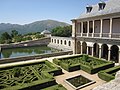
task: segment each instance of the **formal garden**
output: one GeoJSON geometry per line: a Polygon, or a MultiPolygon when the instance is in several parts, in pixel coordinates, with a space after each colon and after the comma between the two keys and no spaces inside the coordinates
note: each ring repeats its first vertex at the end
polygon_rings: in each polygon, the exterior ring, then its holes
{"type": "Polygon", "coordinates": [[[62,67],[64,69],[70,72],[73,71],[82,69],[83,70],[87,72],[87,73],[94,74],[100,71],[101,70],[103,70],[114,66],[114,63],[112,62],[107,61],[93,57],[86,55],[78,55],[80,56],[75,56],[64,58],[54,59],[53,62],[58,65],[62,67]]]}
{"type": "MultiPolygon", "coordinates": [[[[54,76],[62,74],[62,70],[50,62],[46,60],[44,61],[42,61],[38,63],[34,63],[21,65],[16,66],[6,67],[0,68],[0,90],[27,90],[25,89],[30,90],[38,89],[37,90],[43,89],[48,87],[53,88],[58,88],[54,90],[66,90],[62,85],[58,85],[55,80],[54,77],[54,76]],[[63,88],[65,89],[60,89],[63,88]]],[[[45,90],[47,90],[46,88],[45,90]]]]}

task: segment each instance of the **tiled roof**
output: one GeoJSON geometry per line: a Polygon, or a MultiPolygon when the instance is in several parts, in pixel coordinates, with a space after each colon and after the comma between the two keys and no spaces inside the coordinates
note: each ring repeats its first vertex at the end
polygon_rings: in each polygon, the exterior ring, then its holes
{"type": "Polygon", "coordinates": [[[51,34],[51,32],[47,30],[45,30],[40,33],[42,34],[51,34]]]}
{"type": "Polygon", "coordinates": [[[106,4],[105,8],[103,10],[99,10],[99,5],[98,4],[96,5],[92,5],[92,7],[93,7],[91,12],[90,13],[86,13],[86,12],[82,14],[77,18],[75,19],[80,19],[93,17],[98,16],[109,14],[116,13],[120,13],[120,0],[109,0],[105,2],[106,4]]]}

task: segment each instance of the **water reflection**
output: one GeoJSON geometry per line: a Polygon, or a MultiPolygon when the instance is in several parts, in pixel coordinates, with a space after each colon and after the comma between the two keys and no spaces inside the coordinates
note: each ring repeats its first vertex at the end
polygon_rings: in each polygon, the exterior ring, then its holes
{"type": "Polygon", "coordinates": [[[0,58],[9,58],[14,57],[25,56],[29,55],[42,54],[49,53],[58,52],[58,50],[53,49],[46,46],[37,46],[35,47],[31,47],[17,48],[7,49],[3,49],[0,55],[0,58]]]}

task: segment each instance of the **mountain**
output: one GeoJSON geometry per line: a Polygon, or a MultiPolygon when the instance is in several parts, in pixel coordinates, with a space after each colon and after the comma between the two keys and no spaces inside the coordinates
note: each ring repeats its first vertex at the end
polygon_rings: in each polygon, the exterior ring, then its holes
{"type": "Polygon", "coordinates": [[[53,20],[41,20],[43,21],[38,21],[28,24],[22,25],[16,24],[4,23],[0,23],[0,34],[2,34],[4,32],[8,32],[9,33],[13,30],[17,30],[19,33],[24,34],[31,32],[41,32],[47,28],[47,29],[51,31],[53,28],[60,26],[66,26],[70,25],[66,23],[53,20]]]}

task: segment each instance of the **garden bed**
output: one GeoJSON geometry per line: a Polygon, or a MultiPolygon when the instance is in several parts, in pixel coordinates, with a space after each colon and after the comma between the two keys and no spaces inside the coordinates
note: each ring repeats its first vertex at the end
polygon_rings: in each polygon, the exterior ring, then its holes
{"type": "Polygon", "coordinates": [[[103,60],[93,57],[86,55],[78,55],[80,56],[75,56],[63,58],[55,59],[52,61],[56,64],[59,65],[64,69],[70,72],[73,71],[82,69],[83,70],[91,74],[97,73],[98,71],[106,69],[114,66],[114,63],[103,60]]]}
{"type": "Polygon", "coordinates": [[[109,81],[115,79],[115,76],[116,72],[120,70],[120,66],[115,66],[117,67],[114,67],[101,71],[98,73],[98,77],[102,79],[102,80],[109,81]]]}
{"type": "Polygon", "coordinates": [[[50,86],[55,85],[57,84],[53,76],[57,75],[62,74],[62,70],[50,62],[46,60],[44,61],[42,61],[38,63],[34,63],[16,66],[15,66],[0,68],[0,90],[16,90],[20,89],[24,90],[28,89],[31,90],[36,89],[40,89],[45,88],[50,86]]]}

